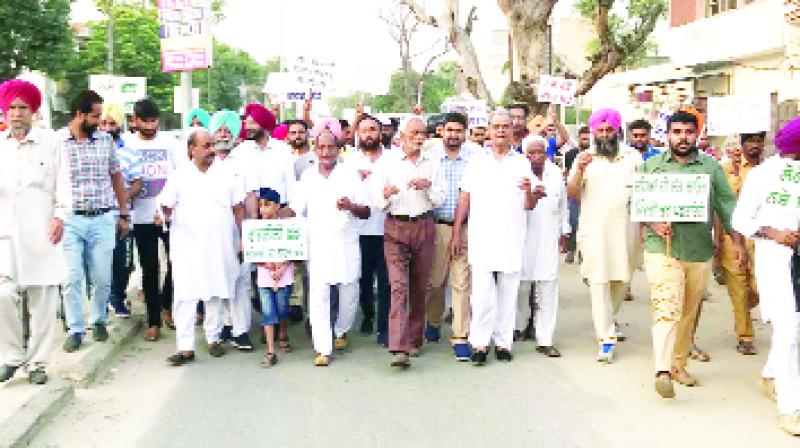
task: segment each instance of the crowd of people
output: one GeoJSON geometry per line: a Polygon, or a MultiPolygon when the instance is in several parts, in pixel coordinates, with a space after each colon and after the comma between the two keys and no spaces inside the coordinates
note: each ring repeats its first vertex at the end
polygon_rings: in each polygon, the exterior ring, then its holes
{"type": "Polygon", "coordinates": [[[555,342],[561,261],[580,263],[580,274],[589,290],[599,363],[612,363],[624,338],[615,316],[628,295],[632,271],[643,266],[650,286],[655,391],[666,400],[675,396],[674,382],[690,387],[699,383],[686,369],[688,358],[710,359],[693,341],[711,274],[728,285],[739,354],[756,354],[751,308],[760,303],[761,316],[772,324],[772,347],[760,381],[777,403],[781,429],[800,435],[800,374],[798,370],[798,305],[794,282],[800,217],[765,206],[764,199],[790,161],[800,160],[800,118],[789,123],[775,136],[776,156],[765,157],[765,133],[741,134],[741,146],[719,162],[703,136],[703,114],[683,107],[669,117],[664,148],[656,148],[648,120],[635,120],[626,124],[615,109],[597,109],[573,139],[552,110],[532,117],[526,104],[493,110],[487,127],[471,127],[465,114],[449,113],[431,127],[420,114],[387,123],[359,110],[354,123],[335,119],[277,121],[275,112],[260,104],[248,104],[243,112],[193,110],[187,117],[188,130],[181,141],[160,131],[159,110],[149,99],[138,100],[128,121],[120,105],[105,103],[97,93],[85,90],[72,101],[70,124],[59,132],[32,126],[42,96],[34,85],[14,79],[0,85],[0,106],[9,126],[0,136],[0,379],[5,382],[26,364],[30,382],[43,385],[55,334],[56,313],[62,301],[67,334],[63,350],[78,351],[90,330],[94,341],[106,341],[109,309],[120,319],[131,316],[125,293],[137,253],[146,310],[145,340],[158,341],[163,326],[175,329],[176,351],[166,362],[176,367],[195,360],[195,326],[202,325],[210,356],[223,356],[226,342],[243,352],[255,350],[250,335],[255,307],[265,352],[260,364],[269,368],[292,349],[286,328],[306,314],[317,366],[326,366],[348,346],[359,306],[363,315],[359,330],[389,349],[391,366],[406,369],[427,343],[441,340],[443,325],[449,325],[454,360],[485,365],[493,349],[496,361],[511,362],[513,342],[535,338],[538,352],[553,359],[561,356],[555,342]],[[709,176],[709,219],[703,223],[631,222],[632,179],[636,173],[689,173],[709,176]],[[308,234],[308,260],[248,263],[242,257],[242,223],[249,219],[282,219],[303,216],[308,234]],[[32,331],[24,342],[19,307],[26,298],[32,331]],[[88,321],[84,318],[84,290],[89,299],[88,321]],[[169,260],[160,261],[160,241],[169,260]]]}

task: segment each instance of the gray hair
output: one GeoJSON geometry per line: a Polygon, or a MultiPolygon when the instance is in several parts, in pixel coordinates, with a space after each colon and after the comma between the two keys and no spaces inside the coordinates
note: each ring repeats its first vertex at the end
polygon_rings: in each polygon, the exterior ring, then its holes
{"type": "Polygon", "coordinates": [[[498,108],[491,112],[491,113],[489,117],[489,123],[492,124],[495,120],[496,118],[501,117],[505,117],[511,120],[511,116],[510,112],[506,109],[502,108],[498,108]]]}
{"type": "Polygon", "coordinates": [[[412,121],[416,120],[420,121],[423,125],[424,127],[425,123],[425,122],[421,116],[416,115],[412,115],[410,116],[405,118],[400,122],[399,129],[398,127],[399,132],[403,133],[407,130],[408,126],[412,121]]]}

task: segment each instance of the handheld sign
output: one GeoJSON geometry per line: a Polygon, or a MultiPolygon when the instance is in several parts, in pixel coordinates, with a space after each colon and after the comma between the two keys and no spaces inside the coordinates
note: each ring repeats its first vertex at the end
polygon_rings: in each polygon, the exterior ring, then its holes
{"type": "Polygon", "coordinates": [[[785,213],[800,214],[800,162],[788,160],[781,160],[782,167],[771,184],[764,198],[764,203],[766,207],[777,209],[785,213]]]}
{"type": "Polygon", "coordinates": [[[710,175],[706,174],[660,173],[658,174],[635,174],[633,180],[633,187],[631,203],[631,221],[636,222],[707,222],[709,218],[710,175]]]}
{"type": "Polygon", "coordinates": [[[306,260],[308,256],[307,231],[305,218],[292,218],[290,219],[260,220],[244,220],[242,226],[242,242],[245,262],[276,262],[296,260],[306,260]]]}

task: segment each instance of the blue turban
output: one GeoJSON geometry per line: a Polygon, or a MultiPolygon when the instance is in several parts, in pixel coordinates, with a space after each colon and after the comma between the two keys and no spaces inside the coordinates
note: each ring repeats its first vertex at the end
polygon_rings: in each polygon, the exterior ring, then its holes
{"type": "Polygon", "coordinates": [[[259,199],[269,201],[280,205],[280,194],[276,191],[270,188],[260,188],[259,193],[259,199]]]}
{"type": "Polygon", "coordinates": [[[220,110],[213,114],[211,117],[209,125],[209,133],[214,134],[224,125],[230,132],[235,140],[238,137],[241,130],[241,122],[239,116],[235,112],[227,110],[220,110]]]}
{"type": "Polygon", "coordinates": [[[190,127],[192,122],[194,118],[198,118],[200,121],[203,127],[208,128],[210,119],[210,114],[202,108],[194,108],[189,111],[187,116],[186,123],[187,128],[190,127]]]}

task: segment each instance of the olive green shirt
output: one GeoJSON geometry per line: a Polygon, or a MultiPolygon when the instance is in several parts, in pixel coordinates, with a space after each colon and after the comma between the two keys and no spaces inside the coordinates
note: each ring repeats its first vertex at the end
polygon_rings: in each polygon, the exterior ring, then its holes
{"type": "MultiPolygon", "coordinates": [[[[731,217],[736,204],[736,199],[727,180],[724,172],[719,163],[711,156],[695,154],[684,166],[673,158],[671,151],[666,151],[648,159],[643,165],[641,171],[648,174],[669,173],[708,174],[710,178],[710,197],[708,222],[673,222],[672,228],[671,254],[673,258],[684,261],[701,262],[710,260],[713,255],[712,228],[714,212],[716,212],[726,233],[732,233],[731,217]]],[[[646,226],[644,238],[644,248],[647,253],[666,253],[666,241],[646,226]]]]}

